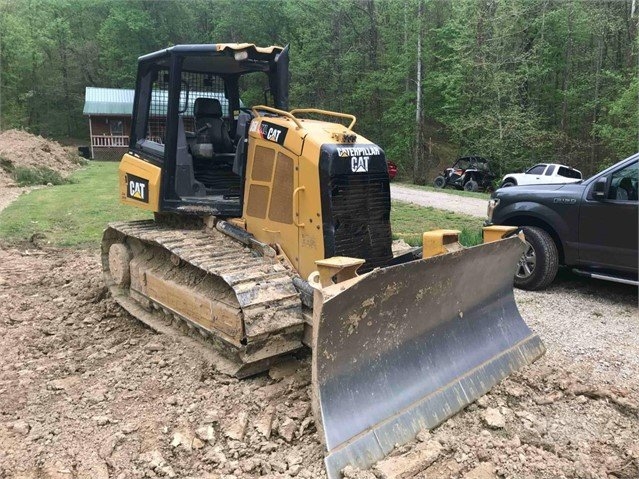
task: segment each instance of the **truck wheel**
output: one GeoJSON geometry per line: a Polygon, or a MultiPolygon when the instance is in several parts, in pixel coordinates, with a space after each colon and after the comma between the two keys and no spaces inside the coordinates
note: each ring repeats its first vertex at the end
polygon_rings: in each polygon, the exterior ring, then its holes
{"type": "Polygon", "coordinates": [[[538,290],[543,289],[549,285],[554,279],[558,270],[558,254],[556,245],[550,235],[544,230],[538,227],[523,227],[526,243],[526,250],[520,259],[515,275],[514,282],[515,286],[521,289],[530,290],[538,290]]]}
{"type": "Polygon", "coordinates": [[[444,177],[442,176],[437,176],[434,180],[434,186],[438,188],[444,188],[446,184],[446,181],[444,177]]]}
{"type": "Polygon", "coordinates": [[[505,181],[504,181],[501,186],[503,188],[510,187],[518,185],[517,184],[515,180],[510,179],[505,181]]]}
{"type": "Polygon", "coordinates": [[[477,182],[473,180],[469,180],[464,186],[464,190],[466,191],[477,192],[479,187],[477,182]]]}

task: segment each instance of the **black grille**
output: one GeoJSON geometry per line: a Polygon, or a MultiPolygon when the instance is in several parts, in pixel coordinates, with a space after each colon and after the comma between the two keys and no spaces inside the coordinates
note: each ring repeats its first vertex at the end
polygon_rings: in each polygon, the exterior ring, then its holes
{"type": "Polygon", "coordinates": [[[382,266],[392,258],[391,244],[392,240],[390,224],[390,191],[388,175],[384,173],[352,174],[337,175],[330,178],[331,190],[331,207],[335,231],[334,235],[335,255],[362,258],[366,260],[366,264],[359,271],[364,272],[378,266],[382,266]]]}

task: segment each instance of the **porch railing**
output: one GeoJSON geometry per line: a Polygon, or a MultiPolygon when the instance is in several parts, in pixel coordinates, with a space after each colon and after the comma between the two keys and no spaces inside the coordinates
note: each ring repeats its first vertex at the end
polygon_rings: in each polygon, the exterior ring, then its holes
{"type": "Polygon", "coordinates": [[[129,146],[129,136],[118,136],[96,135],[91,136],[91,143],[92,147],[109,148],[125,148],[129,146]]]}

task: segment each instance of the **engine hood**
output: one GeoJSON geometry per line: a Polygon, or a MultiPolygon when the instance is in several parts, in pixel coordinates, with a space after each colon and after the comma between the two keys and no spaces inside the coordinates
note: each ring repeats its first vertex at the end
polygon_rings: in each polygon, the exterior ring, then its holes
{"type": "Polygon", "coordinates": [[[553,198],[557,195],[565,196],[575,198],[581,197],[584,188],[583,181],[577,183],[536,185],[516,186],[498,189],[492,195],[493,198],[500,198],[504,200],[518,201],[527,200],[540,200],[543,198],[553,198]]]}
{"type": "Polygon", "coordinates": [[[511,190],[514,192],[544,192],[560,190],[567,187],[575,185],[575,183],[562,183],[558,184],[546,184],[530,185],[514,186],[505,188],[501,188],[496,191],[500,192],[505,192],[511,190]]]}

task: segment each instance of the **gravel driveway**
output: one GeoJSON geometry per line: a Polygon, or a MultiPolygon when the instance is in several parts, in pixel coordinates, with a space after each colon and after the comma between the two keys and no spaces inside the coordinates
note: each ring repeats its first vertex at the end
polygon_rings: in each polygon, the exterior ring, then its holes
{"type": "Polygon", "coordinates": [[[422,206],[429,206],[435,208],[478,217],[485,218],[487,209],[487,200],[440,192],[435,192],[427,191],[396,184],[391,184],[391,199],[416,204],[422,206]]]}

